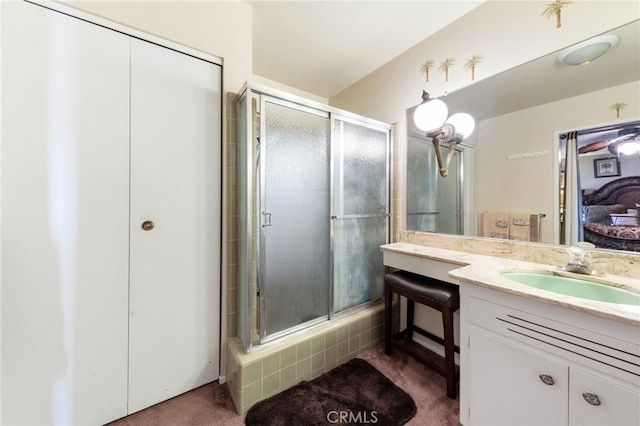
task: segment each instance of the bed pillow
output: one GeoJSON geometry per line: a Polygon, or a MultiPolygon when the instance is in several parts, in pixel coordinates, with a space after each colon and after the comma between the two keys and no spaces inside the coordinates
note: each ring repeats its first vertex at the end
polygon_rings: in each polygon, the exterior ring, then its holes
{"type": "Polygon", "coordinates": [[[604,225],[608,225],[611,223],[610,214],[614,213],[626,213],[627,209],[625,205],[619,204],[612,205],[597,205],[587,206],[585,209],[585,222],[590,223],[596,223],[604,225]]]}

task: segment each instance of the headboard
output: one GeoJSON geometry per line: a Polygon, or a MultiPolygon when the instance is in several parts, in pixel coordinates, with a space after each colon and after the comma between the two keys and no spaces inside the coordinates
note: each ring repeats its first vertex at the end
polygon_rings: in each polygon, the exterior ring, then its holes
{"type": "Polygon", "coordinates": [[[586,205],[603,205],[622,204],[628,209],[636,209],[638,204],[640,204],[640,176],[632,176],[617,179],[606,184],[587,196],[583,197],[583,203],[586,205]]]}

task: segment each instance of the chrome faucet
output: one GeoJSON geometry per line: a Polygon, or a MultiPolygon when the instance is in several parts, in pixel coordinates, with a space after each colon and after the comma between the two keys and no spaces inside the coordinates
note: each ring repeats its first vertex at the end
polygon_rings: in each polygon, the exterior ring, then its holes
{"type": "Polygon", "coordinates": [[[591,266],[591,255],[582,247],[591,247],[592,245],[588,243],[578,243],[578,246],[574,247],[574,246],[568,248],[567,251],[569,255],[569,261],[565,267],[566,272],[590,275],[594,272],[591,266]]]}

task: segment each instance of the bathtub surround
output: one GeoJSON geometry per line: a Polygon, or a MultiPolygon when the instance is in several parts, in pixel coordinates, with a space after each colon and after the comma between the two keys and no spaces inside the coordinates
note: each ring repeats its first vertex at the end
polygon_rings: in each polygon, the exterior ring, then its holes
{"type": "Polygon", "coordinates": [[[243,414],[258,401],[265,399],[291,387],[304,380],[311,380],[381,343],[383,336],[383,304],[378,305],[340,319],[331,321],[258,347],[251,354],[246,354],[243,346],[237,338],[230,338],[227,342],[227,381],[232,399],[238,412],[243,414]]]}

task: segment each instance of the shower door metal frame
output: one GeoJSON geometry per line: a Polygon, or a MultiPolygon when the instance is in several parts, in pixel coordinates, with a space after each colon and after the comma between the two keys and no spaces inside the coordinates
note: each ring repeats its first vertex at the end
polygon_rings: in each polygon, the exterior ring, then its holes
{"type": "MultiPolygon", "coordinates": [[[[266,204],[266,139],[265,135],[266,129],[266,103],[271,103],[326,118],[331,122],[329,112],[280,98],[260,93],[260,124],[259,161],[258,186],[259,190],[256,196],[256,219],[261,239],[258,243],[257,286],[259,297],[259,327],[260,345],[281,337],[323,322],[330,318],[331,305],[329,303],[326,316],[321,316],[315,319],[307,321],[281,331],[267,335],[267,324],[265,300],[268,290],[264,285],[266,281],[266,251],[264,247],[266,243],[266,227],[271,226],[264,223],[265,214],[270,214],[262,209],[266,204]]],[[[327,247],[330,265],[332,257],[331,247],[327,247]]],[[[333,279],[329,281],[329,294],[331,294],[333,279]]],[[[331,139],[329,143],[330,150],[329,159],[331,164],[331,139]]],[[[330,131],[327,136],[331,137],[330,131]]],[[[331,181],[329,187],[331,191],[331,181]]]]}

